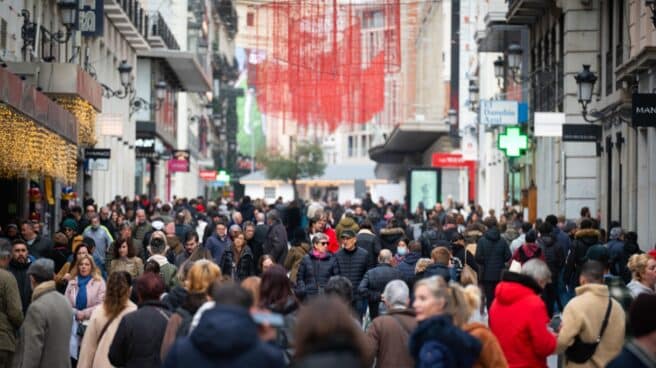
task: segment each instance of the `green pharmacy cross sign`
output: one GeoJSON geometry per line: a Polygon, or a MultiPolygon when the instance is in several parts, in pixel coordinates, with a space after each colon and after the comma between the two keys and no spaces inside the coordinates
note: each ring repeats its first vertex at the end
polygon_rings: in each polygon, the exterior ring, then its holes
{"type": "Polygon", "coordinates": [[[521,133],[520,127],[507,127],[504,133],[498,136],[498,149],[504,151],[505,155],[512,158],[521,156],[528,147],[528,139],[526,135],[521,133]]]}

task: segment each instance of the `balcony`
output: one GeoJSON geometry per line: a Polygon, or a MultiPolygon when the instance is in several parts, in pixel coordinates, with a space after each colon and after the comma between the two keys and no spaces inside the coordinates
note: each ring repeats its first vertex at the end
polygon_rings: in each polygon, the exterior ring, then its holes
{"type": "Polygon", "coordinates": [[[145,13],[138,0],[106,0],[104,4],[104,10],[106,15],[133,48],[138,51],[148,51],[150,47],[147,41],[147,33],[148,17],[145,13]]]}
{"type": "Polygon", "coordinates": [[[546,8],[551,5],[551,1],[543,0],[507,0],[508,4],[507,22],[514,24],[532,24],[536,22],[538,18],[544,16],[546,13],[546,8]]]}
{"type": "Polygon", "coordinates": [[[151,14],[148,18],[148,36],[147,38],[148,42],[153,49],[159,49],[180,50],[179,45],[161,14],[159,12],[151,14]]]}

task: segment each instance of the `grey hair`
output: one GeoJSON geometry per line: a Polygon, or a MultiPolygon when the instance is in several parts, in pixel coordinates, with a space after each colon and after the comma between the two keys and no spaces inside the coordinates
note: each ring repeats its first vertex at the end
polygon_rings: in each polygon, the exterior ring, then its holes
{"type": "Polygon", "coordinates": [[[539,259],[532,259],[523,264],[520,272],[521,274],[529,276],[538,282],[547,282],[551,280],[551,273],[546,263],[539,259]]]}
{"type": "Polygon", "coordinates": [[[312,243],[315,244],[319,243],[321,241],[325,241],[329,240],[328,236],[322,233],[318,233],[314,235],[312,239],[312,243]]]}
{"type": "Polygon", "coordinates": [[[10,242],[8,240],[4,239],[0,239],[0,259],[3,258],[11,257],[12,246],[10,242]]]}
{"type": "Polygon", "coordinates": [[[403,308],[408,306],[409,300],[409,289],[407,285],[404,281],[396,279],[389,282],[385,287],[382,295],[386,303],[392,308],[399,307],[403,308]]]}
{"type": "Polygon", "coordinates": [[[379,263],[390,263],[393,257],[391,251],[387,249],[384,249],[380,251],[378,258],[379,263]]]}

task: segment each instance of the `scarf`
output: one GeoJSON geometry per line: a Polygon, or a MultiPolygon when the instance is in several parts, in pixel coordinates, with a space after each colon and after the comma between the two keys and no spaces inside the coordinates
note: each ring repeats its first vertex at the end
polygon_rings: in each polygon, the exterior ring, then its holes
{"type": "Polygon", "coordinates": [[[77,310],[81,310],[86,309],[87,305],[87,285],[90,281],[92,279],[92,275],[85,276],[78,275],[77,279],[78,283],[78,292],[76,298],[75,307],[77,310]]]}
{"type": "Polygon", "coordinates": [[[317,251],[319,250],[314,249],[312,250],[312,254],[315,258],[319,259],[323,259],[327,257],[328,256],[327,252],[322,252],[324,253],[317,251]]]}

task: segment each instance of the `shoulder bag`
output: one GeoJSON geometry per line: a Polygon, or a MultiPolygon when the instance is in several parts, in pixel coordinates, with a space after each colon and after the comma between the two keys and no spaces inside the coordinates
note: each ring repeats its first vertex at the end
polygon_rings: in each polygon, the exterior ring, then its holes
{"type": "Polygon", "coordinates": [[[607,327],[612,305],[612,299],[609,297],[608,305],[602,325],[601,330],[595,342],[589,343],[583,342],[578,335],[575,338],[574,344],[567,349],[565,353],[567,360],[579,364],[584,363],[591,359],[595,352],[607,327]]]}

